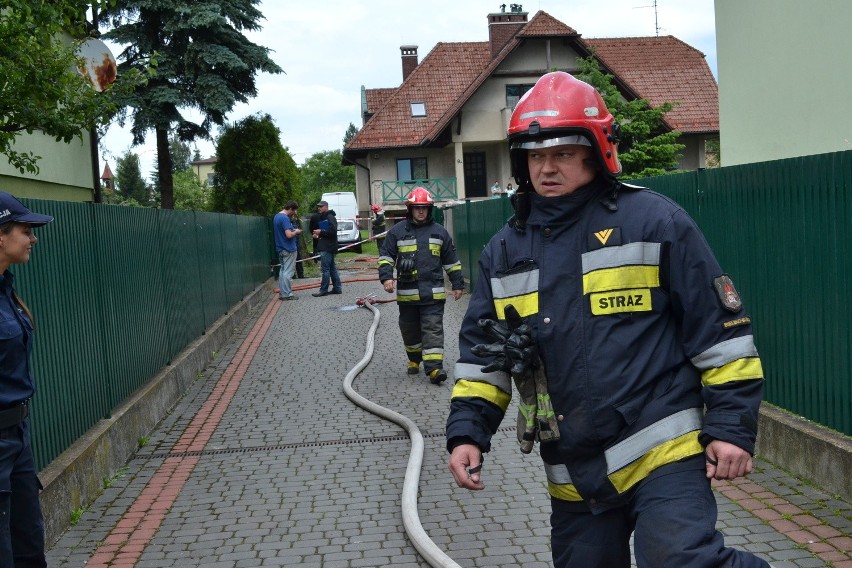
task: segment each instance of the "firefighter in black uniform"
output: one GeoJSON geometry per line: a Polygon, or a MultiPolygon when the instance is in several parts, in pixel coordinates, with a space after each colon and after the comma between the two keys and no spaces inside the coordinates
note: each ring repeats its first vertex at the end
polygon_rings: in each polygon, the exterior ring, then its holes
{"type": "Polygon", "coordinates": [[[372,235],[375,239],[378,251],[380,252],[384,242],[384,236],[382,235],[386,230],[386,222],[385,211],[377,204],[372,204],[371,209],[373,214],[372,225],[372,235]]]}
{"type": "Polygon", "coordinates": [[[386,292],[394,292],[394,268],[396,268],[396,286],[400,328],[408,360],[408,374],[418,374],[421,361],[431,383],[438,385],[448,378],[443,366],[443,347],[444,343],[443,314],[447,294],[444,283],[444,271],[449,276],[452,288],[451,294],[456,301],[462,296],[464,285],[463,276],[452,239],[447,230],[432,219],[433,198],[425,188],[417,187],[407,197],[406,204],[408,211],[406,220],[395,224],[387,234],[378,259],[379,278],[386,292]]]}
{"type": "Polygon", "coordinates": [[[515,215],[490,241],[479,258],[479,278],[461,327],[453,393],[446,427],[450,469],[459,487],[482,489],[482,458],[510,403],[513,380],[521,397],[518,421],[522,451],[529,452],[537,437],[552,503],[552,559],[556,568],[629,568],[631,533],[638,567],[767,567],[767,563],[751,554],[726,547],[716,527],[717,512],[710,479],[733,479],[751,473],[763,376],[749,318],[730,277],[723,272],[695,223],[676,203],[658,194],[615,180],[621,168],[617,155],[618,128],[596,89],[560,71],[544,75],[515,107],[508,131],[512,169],[518,188],[513,200],[515,215]]]}

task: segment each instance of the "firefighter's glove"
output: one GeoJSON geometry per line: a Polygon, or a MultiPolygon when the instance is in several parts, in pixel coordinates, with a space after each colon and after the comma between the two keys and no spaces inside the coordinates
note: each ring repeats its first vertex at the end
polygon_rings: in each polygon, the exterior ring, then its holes
{"type": "Polygon", "coordinates": [[[519,376],[527,375],[536,369],[539,364],[539,360],[537,348],[532,336],[532,329],[529,325],[525,324],[514,306],[510,304],[505,307],[506,324],[488,319],[479,320],[478,325],[489,335],[498,341],[490,344],[478,344],[471,347],[471,352],[478,357],[492,357],[494,361],[481,368],[481,372],[492,372],[500,370],[519,376]]]}
{"type": "Polygon", "coordinates": [[[400,259],[397,265],[398,279],[401,281],[410,282],[416,280],[416,272],[417,274],[414,258],[408,257],[400,259]]]}

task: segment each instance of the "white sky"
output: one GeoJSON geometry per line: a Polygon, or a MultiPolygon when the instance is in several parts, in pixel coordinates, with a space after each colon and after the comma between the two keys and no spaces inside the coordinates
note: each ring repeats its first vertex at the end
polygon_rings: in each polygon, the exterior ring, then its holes
{"type": "MultiPolygon", "coordinates": [[[[252,42],[271,49],[270,56],[287,74],[257,76],[258,97],[236,106],[227,119],[232,123],[257,112],[270,113],[281,133],[281,141],[299,165],[316,152],[342,149],[343,137],[350,122],[361,128],[361,85],[371,88],[398,87],[401,81],[400,45],[417,45],[421,62],[438,42],[488,41],[487,14],[501,11],[499,0],[285,0],[264,0],[258,6],[265,18],[262,31],[245,33],[252,42]]],[[[650,36],[657,35],[672,35],[703,52],[712,71],[717,76],[714,8],[712,0],[538,0],[520,3],[531,19],[541,9],[588,38],[650,36]]],[[[155,142],[153,130],[144,145],[131,148],[130,128],[112,125],[101,143],[101,169],[106,159],[114,170],[117,158],[129,149],[140,155],[143,176],[148,178],[155,167],[155,142]]],[[[213,142],[199,141],[195,144],[204,158],[216,153],[213,142]]]]}

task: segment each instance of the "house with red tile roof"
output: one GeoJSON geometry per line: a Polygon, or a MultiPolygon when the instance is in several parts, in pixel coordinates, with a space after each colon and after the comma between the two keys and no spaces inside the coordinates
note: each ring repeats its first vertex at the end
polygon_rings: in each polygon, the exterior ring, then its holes
{"type": "Polygon", "coordinates": [[[665,117],[664,129],[681,131],[680,142],[686,145],[679,167],[692,170],[705,166],[705,141],[719,137],[718,116],[718,91],[716,82],[701,52],[672,36],[588,39],[542,10],[531,19],[515,4],[512,11],[488,14],[489,42],[440,42],[418,63],[417,46],[401,45],[403,83],[397,88],[363,89],[361,99],[363,127],[344,147],[344,161],[356,165],[356,189],[360,211],[368,211],[372,202],[388,207],[399,206],[414,186],[423,185],[440,201],[489,197],[489,188],[496,179],[505,187],[511,180],[506,133],[511,113],[519,98],[544,74],[552,70],[576,72],[578,59],[594,55],[627,100],[645,98],[652,106],[671,101],[675,106],[665,117]]]}

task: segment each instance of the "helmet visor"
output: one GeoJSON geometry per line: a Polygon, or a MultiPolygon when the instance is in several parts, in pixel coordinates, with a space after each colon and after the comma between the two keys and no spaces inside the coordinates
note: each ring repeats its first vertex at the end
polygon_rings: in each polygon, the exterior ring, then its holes
{"type": "Polygon", "coordinates": [[[590,141],[585,136],[579,135],[569,135],[560,137],[538,140],[531,140],[512,143],[510,149],[522,149],[527,150],[540,149],[564,145],[578,145],[591,146],[590,141]]]}

